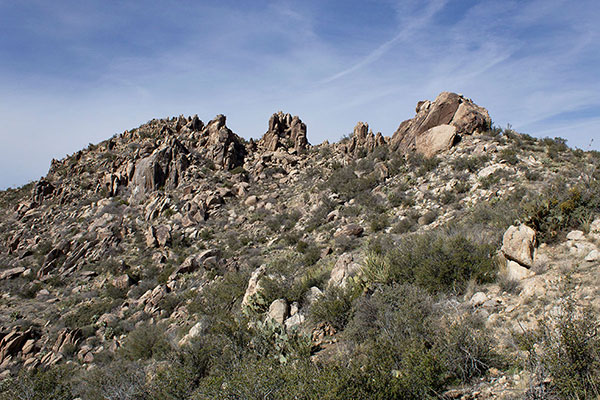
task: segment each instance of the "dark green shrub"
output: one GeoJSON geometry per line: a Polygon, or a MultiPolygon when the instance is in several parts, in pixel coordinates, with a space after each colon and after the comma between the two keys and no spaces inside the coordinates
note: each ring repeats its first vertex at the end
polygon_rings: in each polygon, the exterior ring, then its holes
{"type": "Polygon", "coordinates": [[[537,332],[529,332],[522,336],[519,341],[524,349],[528,350],[530,355],[529,366],[538,384],[529,391],[533,394],[543,392],[545,398],[570,399],[596,399],[600,394],[600,339],[597,334],[600,324],[595,314],[590,310],[579,310],[575,308],[573,300],[568,300],[561,315],[554,321],[544,321],[537,332]],[[544,385],[544,381],[550,381],[550,385],[544,385]]]}
{"type": "Polygon", "coordinates": [[[492,351],[493,345],[491,338],[486,332],[481,321],[469,316],[459,317],[454,313],[445,313],[426,291],[413,285],[394,285],[376,286],[372,294],[360,298],[356,303],[355,312],[344,333],[346,338],[355,344],[355,359],[359,368],[373,378],[374,383],[370,390],[378,394],[384,381],[390,393],[396,393],[395,398],[427,398],[451,383],[467,383],[473,378],[484,374],[490,366],[498,366],[497,357],[492,351]]]}
{"type": "Polygon", "coordinates": [[[511,165],[516,165],[519,161],[517,154],[518,154],[516,148],[512,147],[510,147],[503,149],[500,153],[500,159],[511,165]]]}
{"type": "Polygon", "coordinates": [[[370,215],[369,220],[369,226],[372,232],[378,232],[388,227],[389,225],[389,217],[384,213],[377,213],[379,214],[374,214],[370,215]]]}
{"type": "Polygon", "coordinates": [[[475,173],[485,165],[490,159],[488,155],[483,155],[481,156],[464,156],[456,158],[452,162],[452,166],[455,171],[461,172],[466,170],[471,173],[475,173]]]}
{"type": "Polygon", "coordinates": [[[89,303],[85,303],[81,305],[75,310],[64,315],[63,317],[64,325],[72,329],[80,328],[95,323],[100,316],[112,310],[115,305],[120,304],[120,300],[115,300],[104,298],[106,299],[97,299],[89,303]]]}
{"type": "Polygon", "coordinates": [[[469,281],[474,280],[480,283],[493,281],[496,276],[496,266],[492,258],[496,246],[489,244],[478,244],[461,235],[448,236],[441,234],[429,234],[415,235],[403,239],[397,247],[389,249],[382,254],[372,254],[368,256],[365,265],[365,277],[377,276],[380,283],[389,283],[393,282],[414,284],[431,292],[447,292],[462,293],[469,281]]]}
{"type": "Polygon", "coordinates": [[[123,399],[131,399],[140,400],[149,398],[153,398],[153,393],[148,393],[146,389],[146,377],[143,369],[143,365],[133,362],[122,360],[114,360],[110,364],[104,365],[97,365],[97,367],[83,374],[81,380],[74,390],[80,398],[88,400],[123,399]]]}
{"type": "Polygon", "coordinates": [[[4,380],[0,382],[0,400],[12,400],[16,399],[39,400],[69,400],[73,399],[70,382],[73,372],[72,368],[64,366],[56,366],[46,370],[37,370],[33,372],[27,372],[23,369],[17,377],[4,380]]]}
{"type": "Polygon", "coordinates": [[[122,354],[128,359],[133,360],[145,360],[151,358],[162,358],[167,354],[170,349],[170,345],[165,336],[163,329],[155,324],[144,323],[129,333],[121,350],[122,354]]]}
{"type": "Polygon", "coordinates": [[[359,177],[355,173],[355,164],[351,164],[347,166],[333,171],[327,181],[324,185],[324,189],[329,189],[338,194],[343,200],[347,201],[355,197],[362,192],[371,190],[377,185],[377,181],[374,175],[365,173],[359,177]]]}
{"type": "Polygon", "coordinates": [[[600,210],[600,185],[594,180],[588,188],[580,186],[569,189],[555,187],[550,194],[541,197],[525,205],[522,212],[524,222],[538,232],[538,239],[543,242],[550,243],[562,238],[568,230],[584,227],[600,210]]]}
{"type": "Polygon", "coordinates": [[[316,322],[326,322],[330,324],[335,328],[339,330],[343,329],[351,317],[353,301],[357,298],[360,293],[360,289],[357,285],[346,288],[342,288],[332,287],[325,291],[324,295],[317,300],[310,308],[310,317],[316,322]]]}

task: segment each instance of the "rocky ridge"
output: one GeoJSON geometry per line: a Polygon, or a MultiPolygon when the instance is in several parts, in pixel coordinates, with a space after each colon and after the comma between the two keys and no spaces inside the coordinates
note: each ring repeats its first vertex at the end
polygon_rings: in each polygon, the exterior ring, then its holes
{"type": "MultiPolygon", "coordinates": [[[[55,365],[79,365],[92,370],[101,360],[132,351],[132,337],[149,326],[159,327],[173,346],[184,348],[205,335],[213,335],[220,313],[250,316],[252,327],[272,332],[278,340],[297,331],[311,338],[311,359],[316,363],[337,362],[336,354],[353,359],[340,325],[315,317],[316,304],[329,293],[359,286],[371,294],[385,280],[367,274],[373,245],[384,236],[394,243],[446,229],[464,231],[467,238],[496,245],[500,273],[509,283],[481,281],[478,286],[461,289],[448,299],[457,315],[476,315],[495,336],[497,349],[518,358],[527,356],[514,343],[515,333],[537,328],[539,316],[558,312],[565,297],[559,287],[574,279],[572,298],[595,309],[593,270],[600,260],[598,244],[599,215],[588,215],[587,233],[577,230],[545,242],[539,238],[542,228],[514,213],[522,200],[537,196],[551,181],[568,179],[572,189],[594,155],[574,152],[550,142],[542,142],[510,130],[494,130],[486,110],[460,95],[444,92],[433,101],[418,102],[414,119],[404,121],[390,139],[370,131],[367,123],[358,122],[350,139],[335,144],[309,145],[306,126],[296,115],[274,113],[261,140],[248,142],[230,130],[221,114],[205,125],[197,116],[157,119],[60,160],[53,160],[47,176],[22,188],[1,193],[0,283],[3,287],[0,339],[0,375],[5,379],[25,370],[45,369],[55,365]],[[499,209],[498,215],[489,211],[489,204],[499,209]]],[[[535,387],[534,377],[524,369],[512,375],[495,367],[445,394],[449,398],[507,398],[535,387]]]]}

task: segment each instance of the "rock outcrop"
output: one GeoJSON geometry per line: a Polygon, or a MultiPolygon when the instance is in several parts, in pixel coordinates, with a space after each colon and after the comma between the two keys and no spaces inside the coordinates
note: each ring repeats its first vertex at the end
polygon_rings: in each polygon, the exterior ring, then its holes
{"type": "Polygon", "coordinates": [[[298,116],[293,116],[288,113],[285,114],[281,111],[272,115],[269,121],[269,127],[267,131],[259,142],[259,146],[263,147],[266,151],[275,151],[280,148],[287,150],[292,149],[299,153],[307,149],[309,145],[306,134],[307,130],[305,125],[298,116]]]}
{"type": "Polygon", "coordinates": [[[134,197],[140,194],[148,193],[163,187],[171,189],[177,187],[181,176],[190,163],[187,157],[189,152],[185,146],[175,138],[171,137],[165,143],[155,150],[148,156],[141,159],[136,162],[132,182],[132,193],[134,197]]]}
{"type": "Polygon", "coordinates": [[[347,146],[347,152],[357,158],[358,158],[374,151],[378,147],[383,146],[387,143],[386,140],[380,132],[375,135],[371,130],[370,132],[368,123],[358,122],[354,129],[351,141],[347,146]]]}
{"type": "MultiPolygon", "coordinates": [[[[214,162],[216,166],[225,169],[232,169],[237,167],[243,165],[246,153],[246,149],[242,139],[226,126],[226,117],[223,115],[218,115],[204,127],[198,136],[198,151],[206,157],[214,162]]],[[[198,127],[202,126],[201,122],[194,125],[198,127]]]]}
{"type": "Polygon", "coordinates": [[[475,104],[469,99],[457,94],[443,91],[434,101],[420,101],[417,105],[415,118],[402,122],[394,134],[390,142],[392,149],[406,153],[415,151],[429,156],[450,148],[457,139],[457,135],[467,135],[487,130],[492,123],[487,110],[475,104]],[[444,128],[431,129],[442,126],[444,128]]]}

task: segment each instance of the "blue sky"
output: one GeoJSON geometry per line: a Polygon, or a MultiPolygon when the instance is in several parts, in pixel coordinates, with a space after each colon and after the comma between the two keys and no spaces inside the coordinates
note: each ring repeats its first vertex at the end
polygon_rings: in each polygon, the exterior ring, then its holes
{"type": "Polygon", "coordinates": [[[128,1],[0,0],[0,188],[24,184],[47,173],[51,158],[59,158],[156,117],[197,114],[206,122],[219,113],[227,115],[230,128],[244,137],[259,137],[265,132],[270,114],[280,110],[300,116],[307,125],[309,141],[316,144],[326,139],[333,141],[350,132],[357,121],[367,121],[373,130],[390,136],[402,120],[413,117],[416,101],[434,98],[441,90],[461,93],[488,109],[495,123],[539,137],[564,137],[572,147],[600,149],[600,8],[596,0],[564,1],[457,0],[237,1],[128,1]]]}

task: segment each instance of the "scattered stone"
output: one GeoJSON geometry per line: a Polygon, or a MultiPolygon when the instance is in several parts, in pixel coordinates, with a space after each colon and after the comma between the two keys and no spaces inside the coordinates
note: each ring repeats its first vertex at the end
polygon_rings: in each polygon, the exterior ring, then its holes
{"type": "Polygon", "coordinates": [[[591,250],[585,258],[585,261],[591,262],[598,261],[600,260],[600,251],[596,250],[591,250]]]}
{"type": "Polygon", "coordinates": [[[337,230],[334,234],[335,237],[342,236],[351,236],[358,237],[362,235],[364,231],[364,227],[363,229],[360,225],[354,224],[349,224],[337,230]]]}
{"type": "Polygon", "coordinates": [[[485,293],[481,292],[476,292],[472,297],[470,301],[471,305],[475,307],[482,305],[487,301],[488,301],[488,297],[485,293]]]}
{"type": "Polygon", "coordinates": [[[529,269],[516,262],[511,260],[507,260],[507,266],[506,264],[507,274],[507,278],[510,280],[521,280],[535,275],[535,273],[529,269]]]}
{"type": "Polygon", "coordinates": [[[327,285],[329,287],[345,287],[347,284],[347,280],[357,275],[362,269],[361,265],[355,262],[353,255],[348,253],[339,257],[331,272],[330,278],[327,285]]]}
{"type": "Polygon", "coordinates": [[[0,272],[0,280],[11,279],[18,276],[22,274],[26,271],[26,268],[22,267],[14,267],[0,272]]]}
{"type": "Polygon", "coordinates": [[[573,230],[567,234],[567,239],[573,241],[578,241],[585,240],[585,233],[579,230],[573,230]]]}

